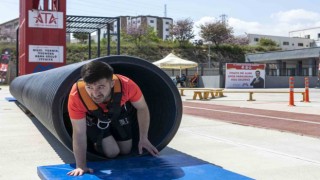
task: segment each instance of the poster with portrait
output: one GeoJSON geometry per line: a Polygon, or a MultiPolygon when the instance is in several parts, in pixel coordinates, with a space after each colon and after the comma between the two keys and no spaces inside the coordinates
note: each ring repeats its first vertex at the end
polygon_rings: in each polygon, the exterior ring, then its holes
{"type": "Polygon", "coordinates": [[[265,64],[257,64],[237,63],[227,63],[226,66],[226,73],[225,88],[244,88],[242,89],[249,88],[264,88],[265,86],[265,64]]]}
{"type": "Polygon", "coordinates": [[[7,74],[9,62],[11,57],[10,56],[10,50],[8,49],[4,49],[1,54],[0,63],[0,83],[1,83],[5,82],[7,74]]]}

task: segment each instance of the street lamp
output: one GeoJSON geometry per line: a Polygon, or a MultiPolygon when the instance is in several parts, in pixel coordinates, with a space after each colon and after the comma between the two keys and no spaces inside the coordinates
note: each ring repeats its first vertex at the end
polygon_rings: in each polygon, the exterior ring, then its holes
{"type": "Polygon", "coordinates": [[[211,50],[210,46],[212,43],[212,41],[207,41],[203,44],[207,44],[208,46],[208,60],[209,66],[207,67],[211,68],[211,52],[210,48],[211,50]]]}

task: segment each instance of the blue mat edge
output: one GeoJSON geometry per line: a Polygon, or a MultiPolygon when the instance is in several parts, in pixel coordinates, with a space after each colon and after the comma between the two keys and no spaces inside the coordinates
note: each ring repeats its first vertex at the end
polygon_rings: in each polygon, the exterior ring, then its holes
{"type": "MultiPolygon", "coordinates": [[[[200,167],[207,166],[211,166],[216,169],[220,169],[222,170],[222,174],[227,173],[229,173],[228,177],[229,176],[233,177],[234,176],[238,176],[237,179],[253,179],[251,178],[246,176],[223,168],[223,167],[215,165],[210,163],[191,156],[187,155],[188,158],[192,160],[197,160],[203,162],[203,163],[195,165],[190,165],[180,166],[177,168],[186,169],[192,169],[198,166],[200,167]]],[[[47,166],[38,166],[37,168],[37,172],[38,176],[42,179],[49,179],[51,178],[47,176],[47,172],[51,173],[49,172],[47,168],[51,168],[56,166],[65,166],[61,168],[67,168],[71,167],[70,171],[76,165],[73,163],[71,164],[49,165],[47,166]]],[[[100,179],[98,175],[92,175],[88,174],[78,178],[83,179],[81,178],[88,179],[100,179]]],[[[180,178],[183,179],[185,178],[188,179],[188,175],[193,177],[194,173],[189,173],[184,176],[180,178]]],[[[150,167],[150,169],[164,169],[166,168],[157,167],[153,166],[155,167],[150,167]]],[[[103,163],[107,163],[111,161],[118,162],[115,158],[115,160],[104,161],[100,161],[103,163]]],[[[69,177],[65,177],[61,179],[71,179],[76,178],[71,176],[69,177]]],[[[94,164],[100,162],[89,162],[89,164],[94,164]]],[[[133,160],[138,157],[134,157],[128,159],[133,160]]],[[[217,179],[224,179],[224,175],[223,177],[217,179]]],[[[171,156],[163,155],[161,156],[165,156],[169,157],[171,156]]],[[[148,158],[147,158],[147,160],[153,160],[148,158]]],[[[200,168],[199,170],[205,170],[200,168]]],[[[212,174],[208,176],[213,176],[212,174]]]]}

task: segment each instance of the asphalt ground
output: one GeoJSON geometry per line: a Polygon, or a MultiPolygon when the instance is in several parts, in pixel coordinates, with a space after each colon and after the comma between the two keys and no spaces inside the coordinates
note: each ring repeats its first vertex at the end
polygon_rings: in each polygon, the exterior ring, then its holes
{"type": "MultiPolygon", "coordinates": [[[[249,98],[247,93],[236,93],[224,94],[228,96],[204,101],[198,100],[192,100],[192,92],[185,91],[186,96],[182,96],[184,112],[179,130],[173,139],[161,153],[167,153],[182,152],[222,167],[227,170],[256,179],[320,179],[320,154],[319,127],[320,89],[310,89],[310,103],[300,102],[302,95],[295,95],[295,107],[288,106],[289,100],[289,94],[262,94],[254,94],[255,101],[245,101],[249,98]]],[[[35,118],[25,115],[14,102],[9,102],[4,98],[11,97],[8,86],[0,86],[0,165],[0,179],[39,179],[37,172],[37,167],[42,166],[69,163],[74,163],[73,155],[35,118]]]]}

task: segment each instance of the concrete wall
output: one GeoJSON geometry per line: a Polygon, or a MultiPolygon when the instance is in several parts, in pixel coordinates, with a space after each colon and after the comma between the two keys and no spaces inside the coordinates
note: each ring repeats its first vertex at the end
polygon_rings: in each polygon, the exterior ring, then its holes
{"type": "MultiPolygon", "coordinates": [[[[225,76],[223,75],[203,75],[205,76],[200,76],[199,81],[199,87],[218,88],[224,88],[225,86],[225,76]]],[[[266,76],[265,79],[265,87],[268,88],[289,88],[289,76],[266,76]]],[[[294,76],[295,82],[295,88],[303,88],[305,87],[304,76],[294,76]]],[[[315,76],[311,76],[313,77],[309,77],[309,87],[312,88],[316,87],[317,83],[317,77],[315,76]]],[[[173,70],[175,71],[169,70],[165,70],[165,71],[172,79],[176,77],[174,76],[180,74],[179,70],[173,70]]],[[[197,71],[191,70],[189,70],[188,73],[189,76],[196,72],[197,71]]],[[[182,73],[186,74],[186,70],[183,70],[182,73]]]]}
{"type": "MultiPolygon", "coordinates": [[[[265,84],[266,88],[289,88],[289,76],[266,76],[265,84]]],[[[304,78],[306,77],[300,76],[295,76],[294,79],[294,87],[297,88],[304,88],[305,86],[304,78]]],[[[316,86],[317,82],[317,77],[309,77],[309,86],[310,88],[314,88],[316,86]]]]}
{"type": "Polygon", "coordinates": [[[221,87],[222,86],[221,82],[222,84],[221,77],[223,77],[218,75],[216,76],[201,76],[199,80],[199,87],[217,88],[221,87]]]}
{"type": "MultiPolygon", "coordinates": [[[[224,88],[225,86],[225,81],[224,76],[201,76],[200,79],[199,83],[199,87],[218,88],[224,88]]],[[[265,87],[268,88],[289,88],[289,76],[266,76],[265,81],[265,87]]],[[[304,88],[305,86],[305,81],[303,76],[295,76],[294,79],[295,82],[294,87],[297,88],[304,88]]],[[[312,88],[316,87],[317,83],[317,77],[309,77],[309,87],[312,88]]]]}

